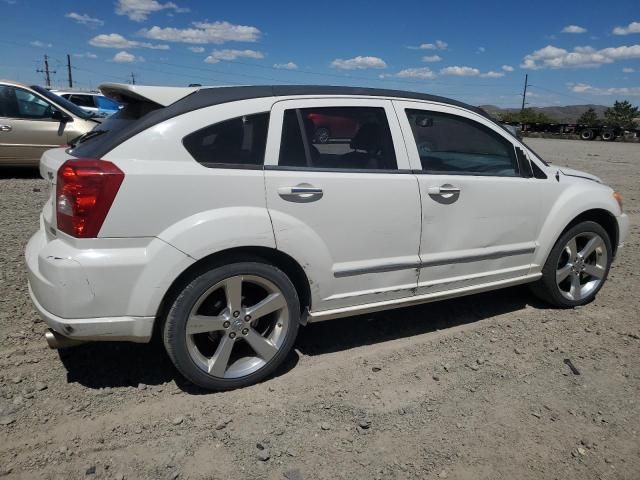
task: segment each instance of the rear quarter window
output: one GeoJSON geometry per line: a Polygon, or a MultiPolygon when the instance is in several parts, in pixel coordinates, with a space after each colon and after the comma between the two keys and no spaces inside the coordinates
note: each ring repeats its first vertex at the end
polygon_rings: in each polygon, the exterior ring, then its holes
{"type": "Polygon", "coordinates": [[[250,168],[261,167],[264,163],[264,159],[269,119],[269,112],[237,117],[214,124],[196,131],[184,137],[183,142],[184,147],[196,161],[206,167],[213,168],[250,168]]]}

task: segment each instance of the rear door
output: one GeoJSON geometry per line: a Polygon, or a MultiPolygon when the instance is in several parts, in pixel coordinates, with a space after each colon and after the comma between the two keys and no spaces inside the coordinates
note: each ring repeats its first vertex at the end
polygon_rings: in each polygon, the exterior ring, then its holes
{"type": "Polygon", "coordinates": [[[528,274],[536,248],[540,222],[545,209],[544,185],[519,165],[518,153],[507,132],[481,116],[455,107],[404,101],[394,101],[405,137],[410,158],[420,186],[423,216],[420,255],[422,264],[417,294],[426,294],[519,278],[528,274]]]}
{"type": "Polygon", "coordinates": [[[311,287],[314,300],[312,311],[318,311],[384,301],[411,296],[416,288],[420,231],[420,201],[417,180],[410,170],[400,130],[390,101],[374,99],[324,99],[289,100],[277,102],[272,109],[265,166],[266,196],[278,248],[296,258],[315,281],[311,287]],[[319,129],[329,129],[329,137],[317,134],[319,129]],[[345,129],[344,125],[353,125],[353,129],[345,129]]]}
{"type": "Polygon", "coordinates": [[[6,85],[0,85],[0,163],[11,164],[36,164],[45,150],[63,145],[68,141],[65,132],[66,123],[52,119],[52,114],[57,108],[42,98],[23,88],[6,85]]]}

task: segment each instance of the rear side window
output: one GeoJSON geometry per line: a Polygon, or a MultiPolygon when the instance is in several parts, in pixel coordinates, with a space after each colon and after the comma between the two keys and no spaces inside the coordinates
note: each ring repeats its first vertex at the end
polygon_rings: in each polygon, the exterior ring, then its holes
{"type": "Polygon", "coordinates": [[[111,110],[115,111],[119,109],[119,104],[116,102],[106,97],[100,96],[99,96],[94,97],[94,98],[98,108],[106,110],[111,110]]]}
{"type": "Polygon", "coordinates": [[[269,112],[238,117],[208,126],[184,137],[183,145],[196,161],[207,167],[214,168],[250,168],[263,165],[265,152],[269,117],[269,112]]]}
{"type": "Polygon", "coordinates": [[[397,170],[397,164],[391,135],[384,108],[372,107],[322,107],[316,108],[286,110],[284,115],[279,162],[279,166],[337,170],[397,170]]]}
{"type": "Polygon", "coordinates": [[[518,166],[513,144],[503,137],[480,123],[455,115],[437,112],[407,109],[406,113],[415,139],[423,171],[430,173],[466,175],[519,176],[518,166]]]}

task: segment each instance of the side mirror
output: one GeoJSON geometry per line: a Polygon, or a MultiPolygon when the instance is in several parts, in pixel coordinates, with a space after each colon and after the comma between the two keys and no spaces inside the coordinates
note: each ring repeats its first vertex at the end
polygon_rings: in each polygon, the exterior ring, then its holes
{"type": "Polygon", "coordinates": [[[415,120],[415,125],[419,127],[432,127],[433,125],[433,118],[425,116],[417,116],[415,120]]]}
{"type": "Polygon", "coordinates": [[[57,120],[61,122],[67,123],[68,122],[73,122],[73,118],[67,114],[59,110],[54,110],[51,115],[52,120],[57,120]]]}

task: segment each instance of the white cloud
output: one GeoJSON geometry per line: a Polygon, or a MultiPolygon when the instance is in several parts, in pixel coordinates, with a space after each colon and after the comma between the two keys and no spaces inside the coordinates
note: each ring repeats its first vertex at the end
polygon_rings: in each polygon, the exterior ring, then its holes
{"type": "Polygon", "coordinates": [[[583,83],[579,83],[572,86],[570,90],[575,93],[601,95],[636,96],[640,96],[640,87],[612,87],[606,88],[594,87],[588,84],[583,83]]]}
{"type": "Polygon", "coordinates": [[[626,67],[622,69],[623,73],[634,73],[635,71],[635,69],[630,67],[626,67]]]}
{"type": "Polygon", "coordinates": [[[452,67],[447,67],[440,70],[440,74],[444,75],[465,76],[476,76],[480,75],[480,70],[476,68],[465,66],[450,66],[452,67]]]}
{"type": "Polygon", "coordinates": [[[279,64],[275,64],[274,63],[273,68],[277,69],[292,70],[296,70],[298,69],[298,65],[293,62],[289,62],[287,63],[279,64]]]}
{"type": "Polygon", "coordinates": [[[620,60],[636,58],[640,58],[640,44],[628,46],[612,47],[597,50],[589,46],[581,47],[576,47],[570,52],[564,49],[549,45],[530,54],[524,57],[521,68],[534,70],[538,69],[551,68],[555,69],[564,68],[596,67],[605,64],[609,64],[615,61],[620,60]]]}
{"type": "Polygon", "coordinates": [[[104,22],[98,18],[92,17],[87,14],[81,14],[74,12],[70,12],[66,14],[65,13],[65,17],[75,21],[77,23],[89,26],[100,26],[104,25],[104,22]]]}
{"type": "Polygon", "coordinates": [[[161,3],[155,0],[117,0],[115,13],[119,15],[126,15],[131,20],[138,22],[146,20],[149,14],[163,10],[172,10],[179,13],[191,11],[187,8],[178,7],[174,2],[161,3]]]}
{"type": "Polygon", "coordinates": [[[569,26],[565,26],[562,30],[562,33],[583,34],[582,33],[587,33],[587,29],[583,27],[576,25],[567,25],[569,26]]]}
{"type": "Polygon", "coordinates": [[[618,26],[614,28],[612,33],[615,35],[627,35],[636,33],[640,33],[640,22],[631,22],[628,26],[624,27],[618,26]]]}
{"type": "Polygon", "coordinates": [[[478,47],[476,54],[477,53],[484,53],[486,52],[486,48],[484,47],[478,47]]]}
{"type": "Polygon", "coordinates": [[[500,68],[504,71],[507,72],[513,72],[514,70],[514,68],[512,66],[508,65],[504,65],[500,68]]]}
{"type": "Polygon", "coordinates": [[[124,36],[116,33],[110,34],[100,34],[90,40],[89,44],[96,47],[105,48],[116,48],[120,49],[133,48],[145,48],[161,50],[167,50],[171,47],[165,44],[153,44],[146,42],[140,42],[126,39],[124,36]]]}
{"type": "Polygon", "coordinates": [[[387,68],[387,64],[381,58],[372,56],[357,56],[350,59],[336,59],[330,64],[334,68],[347,70],[364,69],[371,69],[369,68],[380,69],[387,68]]]}
{"type": "Polygon", "coordinates": [[[47,43],[37,40],[33,41],[31,41],[30,44],[32,46],[40,48],[49,48],[53,47],[53,44],[51,43],[47,43]]]}
{"type": "Polygon", "coordinates": [[[404,69],[395,74],[387,76],[391,76],[401,78],[431,79],[437,75],[432,70],[427,67],[423,67],[421,68],[412,68],[404,69]]]}
{"type": "Polygon", "coordinates": [[[217,63],[223,60],[234,60],[238,58],[244,58],[261,59],[265,57],[261,52],[253,50],[245,49],[247,50],[225,49],[221,50],[216,50],[212,51],[210,55],[205,58],[205,63],[217,63]]]}
{"type": "Polygon", "coordinates": [[[442,58],[438,55],[433,55],[429,56],[423,56],[422,59],[423,62],[431,63],[432,62],[438,62],[442,60],[442,58]]]}
{"type": "Polygon", "coordinates": [[[449,45],[445,42],[437,39],[435,43],[424,43],[416,47],[414,46],[407,47],[411,49],[434,50],[445,50],[448,46],[449,45]]]}
{"type": "Polygon", "coordinates": [[[170,27],[164,28],[154,26],[149,29],[142,29],[139,33],[144,37],[157,40],[197,44],[222,44],[229,41],[242,42],[256,42],[259,38],[261,34],[259,29],[253,26],[237,25],[225,21],[221,22],[193,22],[191,28],[174,28],[170,27]]]}
{"type": "Polygon", "coordinates": [[[96,59],[97,57],[97,55],[91,52],[87,52],[83,53],[77,53],[73,54],[74,57],[79,58],[83,58],[96,59]]]}
{"type": "Polygon", "coordinates": [[[190,50],[196,53],[201,53],[205,51],[204,47],[192,46],[187,48],[190,50]]]}
{"type": "Polygon", "coordinates": [[[499,78],[504,77],[505,73],[503,72],[489,71],[485,73],[481,73],[480,76],[484,78],[499,78]]]}
{"type": "Polygon", "coordinates": [[[138,61],[143,61],[143,57],[136,57],[136,56],[125,51],[121,51],[114,55],[112,59],[113,62],[122,63],[132,63],[138,61]]]}

